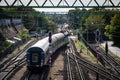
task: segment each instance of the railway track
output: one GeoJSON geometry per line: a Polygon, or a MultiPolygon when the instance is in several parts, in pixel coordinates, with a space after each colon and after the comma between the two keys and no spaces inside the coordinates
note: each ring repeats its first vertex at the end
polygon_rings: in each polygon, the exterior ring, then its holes
{"type": "Polygon", "coordinates": [[[73,47],[71,43],[71,41],[66,51],[67,63],[67,72],[68,78],[67,76],[68,80],[85,80],[85,79],[81,66],[79,66],[78,61],[76,57],[75,55],[74,57],[74,53],[75,53],[73,49],[73,47]],[[72,59],[71,61],[70,54],[74,60],[74,62],[72,59]]]}
{"type": "Polygon", "coordinates": [[[72,72],[70,63],[70,59],[68,55],[69,55],[67,51],[66,50],[67,62],[67,66],[66,64],[67,68],[67,80],[72,80],[72,72]]]}
{"type": "Polygon", "coordinates": [[[45,70],[37,71],[39,70],[35,71],[27,71],[27,72],[24,78],[22,79],[25,80],[47,80],[49,71],[49,69],[43,69],[45,70]]]}
{"type": "Polygon", "coordinates": [[[73,45],[70,40],[70,43],[71,49],[68,49],[71,51],[69,52],[73,54],[70,55],[72,55],[75,61],[75,63],[77,67],[78,72],[80,77],[80,80],[85,80],[85,77],[83,72],[81,66],[80,67],[76,56],[75,55],[76,48],[75,50],[74,46],[75,48],[74,43],[73,45]]]}
{"type": "Polygon", "coordinates": [[[87,61],[84,61],[86,60],[79,58],[76,54],[77,59],[79,59],[79,64],[83,65],[83,66],[88,68],[89,69],[93,71],[106,78],[107,79],[120,80],[120,77],[116,75],[111,73],[105,69],[101,68],[98,66],[96,66],[92,64],[87,61]]]}
{"type": "Polygon", "coordinates": [[[103,56],[105,56],[105,58],[109,60],[109,62],[110,62],[115,66],[120,66],[120,62],[119,62],[112,56],[108,53],[107,56],[105,52],[105,51],[106,50],[100,47],[100,50],[103,56]]]}
{"type": "MultiPolygon", "coordinates": [[[[89,70],[93,71],[102,77],[106,78],[108,80],[112,80],[110,79],[116,80],[120,80],[120,77],[117,75],[112,73],[105,68],[102,67],[102,68],[99,66],[97,66],[84,59],[83,59],[79,56],[76,54],[73,55],[76,56],[78,62],[81,66],[85,67],[89,70]]],[[[69,56],[75,63],[76,60],[70,55],[69,56]]],[[[76,49],[75,48],[77,47],[73,46],[74,48],[75,51],[76,49]]],[[[73,42],[72,40],[72,43],[74,46],[73,42]]]]}
{"type": "Polygon", "coordinates": [[[5,64],[3,65],[5,66],[1,67],[0,72],[0,80],[7,80],[16,72],[24,65],[25,65],[25,52],[29,46],[33,45],[36,41],[36,40],[32,42],[25,46],[24,49],[19,51],[16,55],[12,57],[7,60],[9,62],[6,62],[6,61],[1,64],[5,64]]]}
{"type": "MultiPolygon", "coordinates": [[[[105,66],[106,65],[110,67],[110,69],[111,73],[116,74],[114,75],[119,76],[120,74],[120,72],[118,68],[117,68],[120,64],[110,55],[108,55],[110,54],[106,55],[105,50],[104,50],[97,45],[95,44],[88,44],[84,38],[82,36],[81,38],[83,42],[84,42],[86,46],[88,46],[90,50],[96,57],[96,59],[98,55],[98,60],[105,66]],[[100,60],[100,58],[101,58],[101,59],[100,60]],[[117,67],[116,66],[117,64],[117,67]]],[[[108,69],[108,68],[107,67],[107,69],[108,69]]]]}
{"type": "Polygon", "coordinates": [[[26,80],[42,80],[41,75],[42,74],[36,74],[30,71],[29,70],[28,75],[25,79],[26,80]]]}
{"type": "MultiPolygon", "coordinates": [[[[120,72],[118,68],[120,67],[120,63],[116,60],[115,59],[114,57],[113,57],[109,54],[106,55],[105,50],[98,46],[99,48],[97,51],[99,52],[99,56],[100,55],[103,57],[104,61],[109,68],[110,66],[110,68],[115,70],[113,71],[116,71],[119,76],[120,74],[120,72]]],[[[95,50],[96,46],[95,45],[91,45],[91,46],[95,51],[96,49],[95,50]]]]}
{"type": "Polygon", "coordinates": [[[20,59],[14,62],[6,68],[2,69],[0,75],[0,79],[3,80],[7,80],[11,77],[14,72],[16,72],[16,70],[20,68],[24,65],[25,65],[25,58],[21,58],[23,59],[20,59]]]}

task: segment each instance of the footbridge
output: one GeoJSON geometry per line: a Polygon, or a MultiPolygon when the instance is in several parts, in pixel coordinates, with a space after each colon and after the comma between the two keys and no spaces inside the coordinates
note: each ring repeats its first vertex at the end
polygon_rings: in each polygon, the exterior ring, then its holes
{"type": "Polygon", "coordinates": [[[120,8],[120,0],[0,0],[0,8],[18,8],[16,7],[25,8],[91,8],[95,7],[104,8],[120,8]]]}

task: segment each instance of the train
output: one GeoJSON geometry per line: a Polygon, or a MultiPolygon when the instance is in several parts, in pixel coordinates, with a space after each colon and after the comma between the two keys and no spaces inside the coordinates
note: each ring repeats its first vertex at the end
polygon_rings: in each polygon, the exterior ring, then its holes
{"type": "MultiPolygon", "coordinates": [[[[38,69],[39,68],[40,69],[46,66],[49,66],[49,63],[48,63],[50,59],[49,52],[49,48],[50,44],[49,41],[49,37],[45,37],[47,38],[44,38],[40,40],[37,42],[26,51],[26,61],[27,65],[25,66],[27,66],[27,70],[38,69]]],[[[68,35],[67,35],[63,33],[56,33],[58,34],[53,34],[52,37],[52,44],[51,42],[52,49],[52,53],[56,54],[55,53],[55,51],[61,47],[69,43],[69,40],[68,35]]]]}

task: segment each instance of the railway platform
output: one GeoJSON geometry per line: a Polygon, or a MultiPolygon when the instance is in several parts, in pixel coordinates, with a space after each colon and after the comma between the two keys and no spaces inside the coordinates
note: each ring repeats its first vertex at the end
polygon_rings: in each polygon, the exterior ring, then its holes
{"type": "MultiPolygon", "coordinates": [[[[120,48],[116,47],[117,46],[112,46],[113,42],[111,41],[107,41],[108,45],[108,47],[109,51],[110,51],[116,55],[116,56],[120,57],[120,48]]],[[[105,46],[105,42],[101,44],[104,48],[105,46]]]]}

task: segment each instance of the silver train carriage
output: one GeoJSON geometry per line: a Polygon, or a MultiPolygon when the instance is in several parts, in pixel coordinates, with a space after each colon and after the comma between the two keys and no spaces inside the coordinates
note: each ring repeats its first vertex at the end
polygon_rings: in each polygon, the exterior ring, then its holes
{"type": "MultiPolygon", "coordinates": [[[[47,37],[43,39],[38,41],[37,43],[32,46],[26,51],[26,55],[27,69],[30,70],[36,68],[42,68],[44,66],[48,65],[49,55],[49,43],[48,38],[50,37],[47,37]]],[[[68,36],[62,33],[58,33],[53,35],[52,36],[52,51],[53,53],[59,48],[68,43],[69,43],[68,36]]]]}

